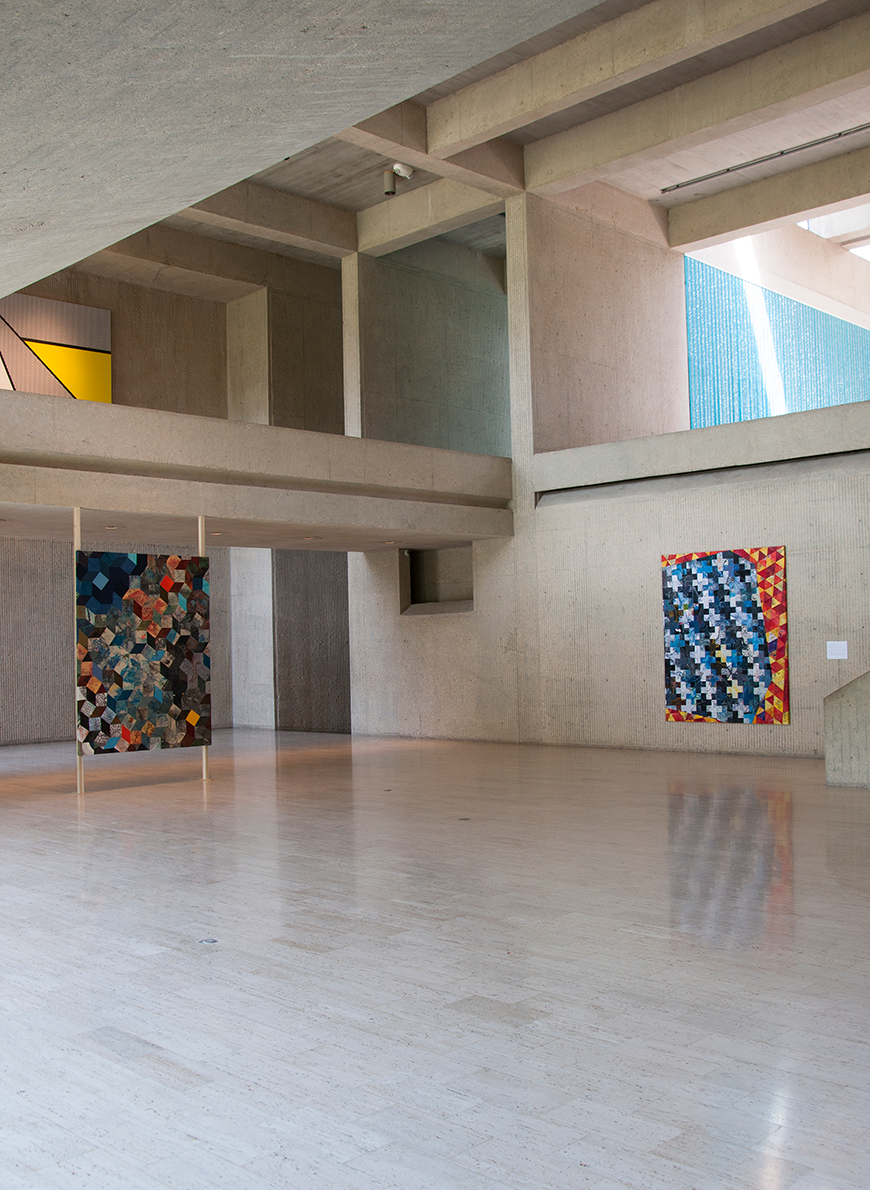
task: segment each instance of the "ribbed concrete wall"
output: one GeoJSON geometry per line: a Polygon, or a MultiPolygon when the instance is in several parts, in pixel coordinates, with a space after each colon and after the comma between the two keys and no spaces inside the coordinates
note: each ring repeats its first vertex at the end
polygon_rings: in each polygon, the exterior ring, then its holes
{"type": "Polygon", "coordinates": [[[379,258],[360,258],[360,283],[363,437],[503,456],[510,455],[510,422],[508,372],[507,313],[502,262],[452,243],[432,241],[379,258]]]}
{"type": "MultiPolygon", "coordinates": [[[[75,720],[74,619],[72,546],[68,543],[0,538],[0,744],[69,740],[74,738],[75,720]]],[[[231,687],[228,550],[210,550],[212,693],[213,726],[222,727],[231,725],[231,687]]],[[[85,542],[85,549],[135,550],[139,552],[170,552],[184,547],[138,543],[121,545],[85,542]]]]}
{"type": "Polygon", "coordinates": [[[689,428],[685,307],[682,257],[627,230],[544,200],[528,199],[528,259],[530,360],[535,451],[542,452],[642,437],[689,428]]]}
{"type": "Polygon", "coordinates": [[[276,707],[276,726],[282,730],[329,732],[350,732],[350,691],[347,574],[347,555],[340,552],[276,550],[273,554],[274,655],[276,707]]]}
{"type": "Polygon", "coordinates": [[[824,701],[825,753],[826,783],[830,785],[870,788],[870,673],[865,673],[831,694],[824,701]]]}
{"type": "Polygon", "coordinates": [[[513,542],[475,545],[475,612],[457,617],[399,617],[397,605],[398,564],[395,555],[351,555],[351,625],[355,732],[529,741],[808,756],[821,756],[824,748],[823,702],[826,695],[870,668],[870,618],[866,582],[870,564],[867,510],[870,505],[870,456],[863,454],[807,463],[798,462],[681,479],[652,480],[597,489],[565,497],[546,497],[529,518],[520,518],[513,542]],[[673,724],[665,721],[660,554],[781,544],[786,545],[792,725],[673,724]],[[826,640],[849,640],[849,661],[827,661],[826,640]]]}

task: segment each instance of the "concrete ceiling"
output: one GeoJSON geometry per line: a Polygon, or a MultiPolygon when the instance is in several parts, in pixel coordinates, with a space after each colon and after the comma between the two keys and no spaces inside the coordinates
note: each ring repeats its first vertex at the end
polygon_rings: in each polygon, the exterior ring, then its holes
{"type": "MultiPolygon", "coordinates": [[[[251,180],[304,197],[354,211],[360,211],[391,199],[383,192],[383,172],[392,168],[396,156],[385,156],[333,138],[317,144],[254,176],[251,180]]],[[[397,193],[405,193],[438,180],[437,175],[417,168],[410,179],[397,179],[397,193]]]]}
{"type": "Polygon", "coordinates": [[[0,210],[0,294],[13,292],[274,164],[395,103],[596,6],[601,0],[477,0],[306,0],[289,6],[282,0],[186,0],[178,5],[156,0],[46,0],[37,7],[13,2],[5,6],[0,71],[4,84],[2,139],[3,201],[0,210]]]}

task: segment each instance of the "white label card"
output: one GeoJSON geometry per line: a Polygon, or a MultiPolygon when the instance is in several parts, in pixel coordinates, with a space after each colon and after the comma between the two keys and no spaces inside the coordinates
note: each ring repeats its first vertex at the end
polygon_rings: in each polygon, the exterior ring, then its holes
{"type": "Polygon", "coordinates": [[[848,659],[848,648],[847,641],[827,641],[827,659],[834,660],[848,659]]]}

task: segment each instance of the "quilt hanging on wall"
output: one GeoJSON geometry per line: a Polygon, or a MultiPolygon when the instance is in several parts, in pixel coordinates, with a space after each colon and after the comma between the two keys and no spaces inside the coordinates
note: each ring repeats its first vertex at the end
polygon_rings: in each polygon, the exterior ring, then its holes
{"type": "Polygon", "coordinates": [[[758,724],[787,724],[789,720],[785,547],[778,546],[662,556],[666,703],[666,720],[758,724]]]}
{"type": "Polygon", "coordinates": [[[111,314],[108,310],[19,294],[0,299],[0,388],[44,395],[111,403],[111,314]]]}
{"type": "Polygon", "coordinates": [[[78,551],[76,557],[77,677],[77,737],[86,754],[206,745],[211,742],[208,558],[78,551]]]}

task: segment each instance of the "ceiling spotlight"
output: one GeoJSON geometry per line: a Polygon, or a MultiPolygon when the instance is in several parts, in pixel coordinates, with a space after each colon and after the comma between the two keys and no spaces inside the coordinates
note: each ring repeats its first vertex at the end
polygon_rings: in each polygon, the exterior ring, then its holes
{"type": "Polygon", "coordinates": [[[112,525],[103,527],[107,530],[112,530],[117,529],[117,525],[112,525]]]}
{"type": "Polygon", "coordinates": [[[218,531],[211,531],[210,534],[211,535],[215,536],[222,535],[222,532],[218,531]]]}
{"type": "Polygon", "coordinates": [[[412,176],[414,172],[412,168],[396,161],[391,168],[383,172],[383,187],[385,196],[393,196],[396,192],[396,178],[399,177],[405,180],[409,180],[412,176]]]}

